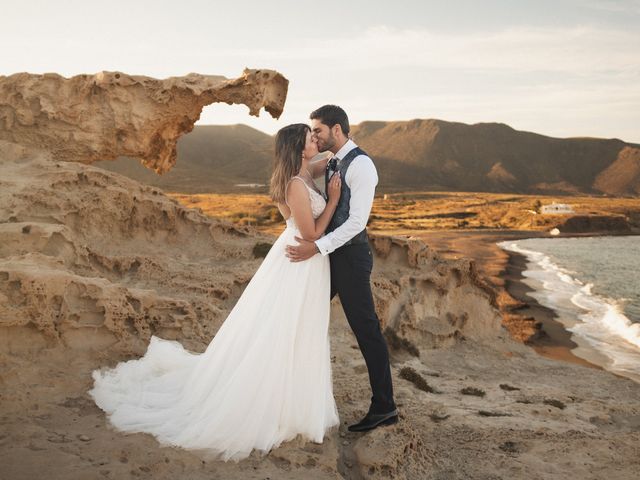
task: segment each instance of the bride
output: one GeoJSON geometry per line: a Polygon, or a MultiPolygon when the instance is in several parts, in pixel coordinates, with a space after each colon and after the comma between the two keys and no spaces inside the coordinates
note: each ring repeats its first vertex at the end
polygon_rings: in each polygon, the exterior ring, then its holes
{"type": "Polygon", "coordinates": [[[112,425],[124,432],[146,432],[154,435],[161,444],[202,450],[216,458],[238,460],[247,457],[254,448],[265,453],[298,435],[317,443],[322,443],[326,431],[340,422],[333,395],[328,330],[330,302],[330,268],[328,256],[316,255],[304,262],[291,262],[285,255],[285,245],[295,243],[294,236],[314,241],[323,234],[336,207],[340,194],[340,176],[334,175],[329,185],[327,202],[314,185],[313,178],[323,171],[327,161],[310,163],[319,150],[306,124],[294,124],[281,128],[276,137],[274,169],[271,181],[271,195],[286,220],[286,229],[278,238],[215,336],[202,354],[194,354],[184,349],[180,343],[152,336],[146,354],[139,359],[119,363],[113,368],[93,371],[94,386],[89,392],[98,406],[106,412],[112,425]]]}

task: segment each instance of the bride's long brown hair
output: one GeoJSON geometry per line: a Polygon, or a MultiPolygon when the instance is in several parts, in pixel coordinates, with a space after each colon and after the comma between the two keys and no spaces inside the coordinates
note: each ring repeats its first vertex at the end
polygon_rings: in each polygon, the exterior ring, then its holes
{"type": "Polygon", "coordinates": [[[299,173],[302,163],[302,154],[306,144],[306,137],[311,128],[308,125],[300,123],[298,124],[292,124],[284,127],[277,132],[275,142],[275,154],[273,166],[273,171],[270,182],[270,195],[272,200],[277,203],[285,203],[285,197],[287,184],[291,178],[299,173]]]}

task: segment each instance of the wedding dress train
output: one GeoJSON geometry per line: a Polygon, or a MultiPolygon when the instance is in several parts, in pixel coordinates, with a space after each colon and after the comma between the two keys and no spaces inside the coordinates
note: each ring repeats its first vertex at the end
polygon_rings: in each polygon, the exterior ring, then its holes
{"type": "MultiPolygon", "coordinates": [[[[307,439],[321,444],[327,430],[340,422],[333,395],[328,330],[330,300],[330,269],[328,256],[316,255],[304,262],[291,262],[285,255],[285,245],[296,243],[293,237],[301,234],[290,217],[286,229],[278,238],[215,336],[203,353],[198,354],[185,350],[180,343],[152,336],[145,355],[141,358],[120,363],[113,368],[93,371],[94,386],[89,392],[98,406],[106,412],[112,425],[124,432],[146,432],[154,435],[161,444],[191,449],[203,449],[216,458],[239,460],[246,457],[255,449],[265,452],[300,434],[307,439]]],[[[325,207],[324,197],[307,185],[314,217],[318,217],[325,207]]]]}

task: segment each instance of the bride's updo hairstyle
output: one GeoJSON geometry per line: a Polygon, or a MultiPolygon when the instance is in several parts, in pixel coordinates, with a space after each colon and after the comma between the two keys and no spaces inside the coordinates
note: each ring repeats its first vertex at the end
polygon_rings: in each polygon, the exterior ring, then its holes
{"type": "Polygon", "coordinates": [[[284,127],[277,132],[275,142],[275,154],[273,167],[273,171],[270,183],[270,195],[272,200],[277,203],[285,203],[285,196],[287,184],[291,178],[299,173],[302,162],[302,154],[306,144],[306,137],[311,128],[305,124],[300,123],[288,125],[284,127]]]}

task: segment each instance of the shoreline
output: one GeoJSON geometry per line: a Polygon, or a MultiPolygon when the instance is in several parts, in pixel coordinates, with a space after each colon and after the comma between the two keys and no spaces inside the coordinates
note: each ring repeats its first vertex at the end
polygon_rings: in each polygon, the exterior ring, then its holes
{"type": "Polygon", "coordinates": [[[527,268],[527,256],[514,252],[506,252],[508,257],[504,270],[505,289],[508,294],[526,306],[516,309],[516,313],[534,317],[540,324],[540,334],[525,342],[524,343],[532,348],[539,354],[545,357],[586,366],[593,368],[604,370],[604,367],[576,355],[571,351],[579,346],[572,338],[572,334],[557,320],[558,316],[554,310],[542,305],[534,298],[528,294],[535,290],[525,283],[523,273],[527,268]]]}
{"type": "Polygon", "coordinates": [[[594,360],[601,354],[592,348],[586,348],[572,340],[573,334],[558,320],[558,316],[553,309],[544,306],[528,294],[535,290],[525,282],[523,273],[527,268],[528,259],[525,255],[505,250],[498,246],[498,242],[522,240],[529,238],[554,238],[634,235],[634,233],[602,232],[563,234],[553,237],[543,231],[441,231],[413,231],[411,235],[420,238],[446,258],[458,258],[462,256],[474,260],[480,274],[496,289],[498,304],[503,317],[503,324],[515,339],[532,348],[536,353],[547,358],[607,371],[617,376],[622,376],[606,369],[594,360]],[[590,357],[593,361],[576,355],[571,351],[579,347],[590,357]]]}

